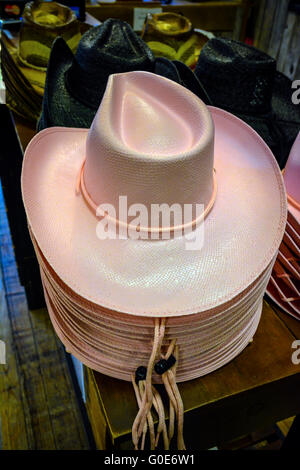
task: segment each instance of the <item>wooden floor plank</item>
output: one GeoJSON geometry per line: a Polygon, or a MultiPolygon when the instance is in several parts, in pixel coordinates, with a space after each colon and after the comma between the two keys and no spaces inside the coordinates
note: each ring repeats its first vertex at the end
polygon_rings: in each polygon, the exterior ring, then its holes
{"type": "Polygon", "coordinates": [[[6,262],[2,264],[3,278],[4,286],[6,293],[17,293],[24,292],[23,288],[19,282],[17,268],[15,260],[14,251],[11,238],[8,220],[3,197],[2,189],[0,183],[0,251],[1,253],[0,258],[6,262]]]}
{"type": "Polygon", "coordinates": [[[64,354],[62,342],[56,342],[56,336],[54,331],[46,309],[42,309],[30,312],[34,332],[39,356],[41,371],[44,380],[45,388],[57,449],[67,449],[71,450],[88,448],[87,440],[84,432],[76,399],[74,393],[64,354]],[[66,429],[72,429],[72,432],[66,432],[66,429]]]}
{"type": "Polygon", "coordinates": [[[29,312],[24,290],[19,281],[1,189],[0,190],[0,266],[3,274],[0,286],[0,339],[4,339],[7,344],[7,364],[0,367],[0,441],[3,449],[87,449],[89,446],[63,349],[62,344],[57,340],[46,310],[29,312]]]}
{"type": "Polygon", "coordinates": [[[3,272],[5,288],[6,294],[25,294],[24,289],[19,282],[17,268],[14,256],[13,248],[11,243],[4,243],[0,245],[0,255],[2,260],[5,259],[5,264],[3,267],[3,272]]]}
{"type": "Polygon", "coordinates": [[[24,389],[24,393],[23,397],[25,406],[26,421],[27,429],[31,428],[34,439],[30,444],[30,448],[37,449],[56,449],[55,437],[53,432],[48,403],[43,380],[37,347],[36,345],[25,297],[24,295],[10,295],[8,298],[8,307],[10,316],[15,347],[20,369],[24,389]]]}

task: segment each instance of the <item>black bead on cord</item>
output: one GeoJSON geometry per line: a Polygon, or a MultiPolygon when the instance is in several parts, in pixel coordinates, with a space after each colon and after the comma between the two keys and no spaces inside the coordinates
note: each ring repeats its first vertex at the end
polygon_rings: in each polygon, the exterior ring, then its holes
{"type": "Polygon", "coordinates": [[[139,381],[147,379],[146,378],[147,372],[147,368],[143,366],[139,366],[136,370],[135,375],[135,381],[137,385],[139,382],[139,381]]]}
{"type": "MultiPolygon", "coordinates": [[[[173,366],[176,362],[176,358],[171,354],[168,359],[161,359],[155,364],[154,368],[155,372],[159,375],[163,374],[173,366]]],[[[136,369],[135,376],[135,381],[137,385],[141,380],[146,380],[147,370],[148,369],[144,366],[140,366],[136,369]]]]}
{"type": "Polygon", "coordinates": [[[159,375],[161,375],[163,374],[173,366],[176,362],[176,358],[171,354],[168,359],[161,359],[155,364],[154,368],[155,372],[159,375]]]}

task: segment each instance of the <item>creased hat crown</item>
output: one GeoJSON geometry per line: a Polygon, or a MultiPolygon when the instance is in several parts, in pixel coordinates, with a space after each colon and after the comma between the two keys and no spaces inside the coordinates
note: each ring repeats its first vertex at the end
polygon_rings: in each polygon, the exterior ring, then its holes
{"type": "MultiPolygon", "coordinates": [[[[82,68],[90,72],[98,67],[100,58],[102,67],[103,67],[103,61],[107,60],[108,66],[112,66],[112,61],[114,67],[118,67],[120,71],[124,71],[123,65],[126,61],[129,67],[130,62],[135,69],[138,62],[145,67],[150,67],[154,61],[154,56],[151,51],[132,29],[129,24],[123,21],[115,19],[108,19],[101,25],[90,29],[83,35],[78,47],[76,54],[76,60],[82,68]]],[[[115,74],[119,71],[115,69],[115,74]]]]}
{"type": "Polygon", "coordinates": [[[196,68],[195,73],[206,88],[215,106],[218,106],[238,112],[245,113],[245,112],[266,113],[271,110],[271,101],[276,69],[276,61],[271,57],[259,50],[246,44],[236,41],[223,38],[213,38],[205,44],[200,54],[196,68]]]}
{"type": "Polygon", "coordinates": [[[150,209],[151,204],[203,204],[206,208],[212,196],[213,188],[213,165],[214,129],[210,112],[203,102],[187,89],[165,78],[145,72],[133,72],[124,74],[117,74],[110,77],[102,102],[93,122],[87,139],[84,178],[86,189],[95,204],[109,203],[117,207],[119,196],[127,195],[128,205],[139,203],[150,209]]]}

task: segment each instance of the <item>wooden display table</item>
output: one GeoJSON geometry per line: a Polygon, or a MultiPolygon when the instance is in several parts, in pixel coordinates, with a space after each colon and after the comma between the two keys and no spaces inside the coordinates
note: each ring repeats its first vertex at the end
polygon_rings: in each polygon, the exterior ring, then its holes
{"type": "MultiPolygon", "coordinates": [[[[300,365],[293,364],[291,358],[293,351],[292,344],[295,339],[300,338],[300,323],[284,314],[277,314],[273,308],[264,302],[262,318],[253,340],[239,356],[222,368],[205,376],[179,385],[185,409],[185,421],[184,430],[185,442],[188,450],[206,449],[269,426],[281,420],[300,413],[300,365]]],[[[85,368],[85,380],[86,406],[98,449],[114,448],[123,450],[132,448],[131,439],[131,427],[137,412],[137,407],[133,388],[130,383],[111,378],[85,368]]]]}

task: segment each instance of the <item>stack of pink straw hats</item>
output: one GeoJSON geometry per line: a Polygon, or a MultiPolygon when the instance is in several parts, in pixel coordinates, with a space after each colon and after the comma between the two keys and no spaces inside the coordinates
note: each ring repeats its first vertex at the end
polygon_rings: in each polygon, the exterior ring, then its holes
{"type": "Polygon", "coordinates": [[[239,354],[252,339],[260,319],[263,297],[285,229],[287,208],[285,190],[281,174],[273,155],[261,138],[246,124],[229,113],[213,107],[208,107],[187,89],[165,78],[144,71],[110,76],[104,97],[90,129],[49,128],[36,135],[26,150],[22,175],[22,191],[30,231],[40,265],[48,311],[57,334],[68,350],[89,367],[113,377],[138,383],[142,379],[146,385],[137,394],[139,413],[133,427],[133,438],[136,449],[152,405],[160,407],[152,383],[163,382],[168,389],[178,419],[182,421],[180,400],[176,391],[176,383],[193,379],[219,368],[239,354]],[[153,225],[152,212],[159,205],[165,206],[153,225]],[[120,200],[126,196],[127,219],[121,214],[120,200]]]}
{"type": "Polygon", "coordinates": [[[290,152],[290,154],[284,172],[284,181],[286,186],[288,202],[288,213],[286,229],[274,267],[270,281],[267,288],[267,293],[278,306],[298,320],[300,320],[300,131],[290,152]]]}

